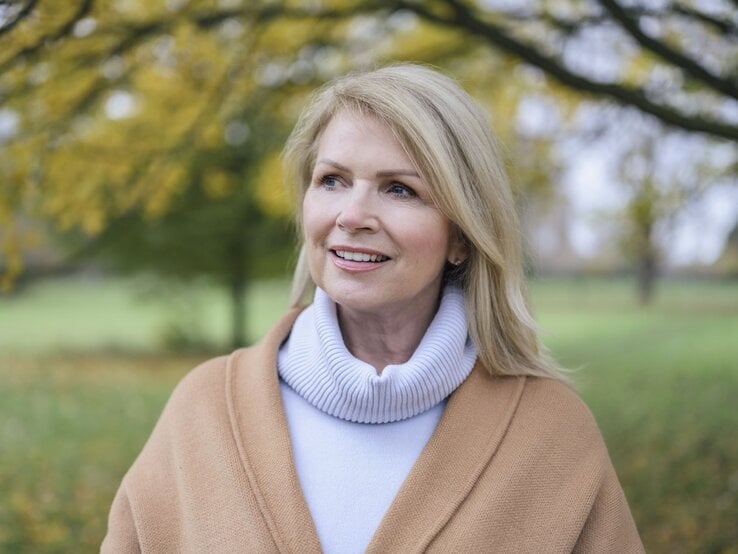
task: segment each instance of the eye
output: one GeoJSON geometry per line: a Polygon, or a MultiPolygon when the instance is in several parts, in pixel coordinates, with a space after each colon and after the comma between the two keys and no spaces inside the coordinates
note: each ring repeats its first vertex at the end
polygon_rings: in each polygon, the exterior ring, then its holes
{"type": "Polygon", "coordinates": [[[406,185],[402,183],[396,182],[392,182],[388,187],[387,191],[391,194],[398,197],[403,198],[409,198],[417,196],[414,190],[406,185]]]}
{"type": "Polygon", "coordinates": [[[324,175],[319,180],[320,185],[325,189],[329,190],[333,190],[340,185],[340,180],[338,176],[332,175],[324,175]]]}

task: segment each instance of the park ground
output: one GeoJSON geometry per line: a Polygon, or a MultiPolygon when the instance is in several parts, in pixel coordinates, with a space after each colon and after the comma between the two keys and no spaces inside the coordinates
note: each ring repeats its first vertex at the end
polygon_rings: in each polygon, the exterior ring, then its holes
{"type": "MultiPolygon", "coordinates": [[[[96,552],[105,531],[107,512],[120,479],[142,446],[173,386],[190,368],[219,350],[215,344],[227,335],[227,306],[218,292],[206,286],[174,287],[153,286],[143,280],[110,280],[78,277],[35,284],[11,296],[0,297],[0,552],[96,552]]],[[[600,425],[648,552],[738,553],[738,409],[738,281],[669,281],[662,283],[653,306],[638,307],[631,283],[624,280],[579,279],[534,280],[532,299],[544,332],[544,340],[562,364],[575,369],[574,380],[600,425]]],[[[251,337],[259,337],[286,307],[287,284],[266,281],[252,286],[249,297],[249,328],[251,337]]]]}

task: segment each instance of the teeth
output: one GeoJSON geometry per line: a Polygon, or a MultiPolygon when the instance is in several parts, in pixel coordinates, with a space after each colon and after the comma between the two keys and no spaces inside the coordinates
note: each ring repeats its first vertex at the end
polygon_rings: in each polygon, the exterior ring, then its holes
{"type": "Polygon", "coordinates": [[[370,254],[350,251],[340,250],[335,251],[338,256],[346,260],[352,261],[365,262],[379,262],[384,261],[388,259],[388,257],[382,255],[370,254]]]}

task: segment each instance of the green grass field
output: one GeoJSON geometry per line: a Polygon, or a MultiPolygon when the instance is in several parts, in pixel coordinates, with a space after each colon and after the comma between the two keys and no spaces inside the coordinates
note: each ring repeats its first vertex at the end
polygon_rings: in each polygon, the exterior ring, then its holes
{"type": "MultiPolygon", "coordinates": [[[[207,354],[173,354],[162,348],[175,337],[202,337],[207,344],[223,341],[227,333],[227,304],[217,291],[207,287],[156,289],[142,281],[76,279],[40,283],[12,297],[0,297],[0,552],[95,552],[102,538],[110,502],[122,476],[141,447],[175,382],[207,354]]],[[[648,552],[738,552],[738,409],[738,283],[664,282],[653,307],[637,308],[629,282],[582,280],[536,281],[532,297],[549,346],[563,365],[576,368],[575,379],[599,422],[648,552]]],[[[258,338],[287,305],[284,283],[260,283],[250,293],[249,333],[258,338]]]]}

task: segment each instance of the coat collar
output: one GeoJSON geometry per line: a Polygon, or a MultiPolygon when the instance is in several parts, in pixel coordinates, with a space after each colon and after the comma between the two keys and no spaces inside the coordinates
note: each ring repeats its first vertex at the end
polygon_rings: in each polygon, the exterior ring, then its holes
{"type": "MultiPolygon", "coordinates": [[[[470,492],[499,445],[517,407],[525,382],[525,377],[491,378],[478,362],[470,375],[452,395],[436,429],[389,508],[367,548],[367,552],[401,551],[405,552],[425,550],[470,492]]],[[[233,433],[243,465],[260,510],[280,552],[321,552],[320,542],[300,486],[293,459],[286,418],[280,395],[277,368],[277,350],[290,331],[300,309],[294,309],[284,316],[258,345],[237,351],[230,357],[227,372],[228,407],[233,433]]]]}

